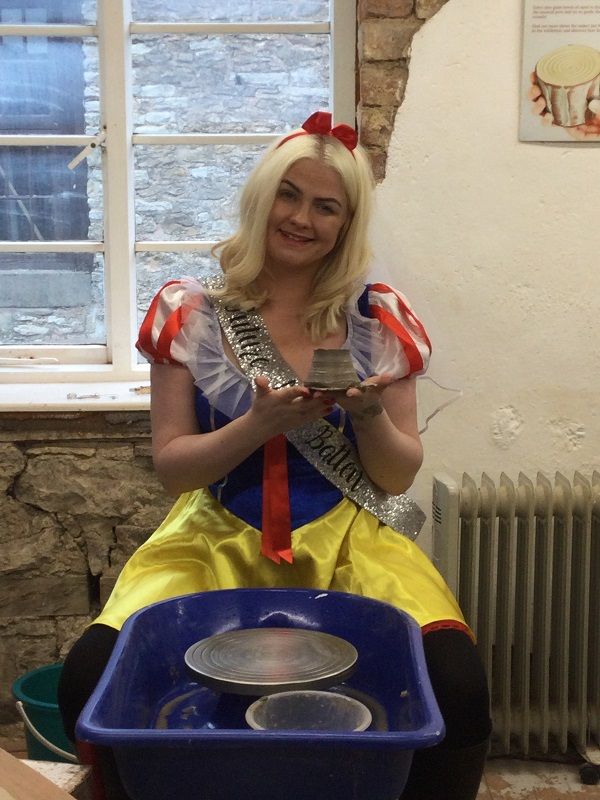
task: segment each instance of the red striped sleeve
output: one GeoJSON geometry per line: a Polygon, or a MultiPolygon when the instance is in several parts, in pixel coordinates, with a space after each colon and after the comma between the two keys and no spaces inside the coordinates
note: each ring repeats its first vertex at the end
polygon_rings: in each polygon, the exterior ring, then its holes
{"type": "Polygon", "coordinates": [[[376,318],[399,338],[401,342],[410,367],[410,373],[417,372],[423,369],[423,360],[416,344],[412,338],[398,320],[392,313],[378,306],[370,305],[370,311],[371,315],[376,318]]]}
{"type": "Polygon", "coordinates": [[[140,328],[136,348],[152,363],[159,363],[178,364],[179,362],[171,357],[171,343],[181,329],[187,315],[182,309],[180,305],[173,307],[165,297],[164,290],[175,285],[181,285],[182,281],[178,280],[173,280],[166,283],[155,296],[152,301],[140,328]]]}
{"type": "Polygon", "coordinates": [[[400,293],[388,285],[380,283],[376,283],[371,285],[372,290],[381,292],[383,294],[391,293],[395,298],[399,307],[414,326],[416,327],[431,353],[432,347],[430,340],[422,323],[416,316],[400,294],[400,293]]]}
{"type": "Polygon", "coordinates": [[[377,319],[398,338],[401,344],[409,366],[409,373],[421,372],[427,365],[425,361],[431,352],[431,343],[423,325],[415,315],[402,296],[390,286],[382,283],[374,283],[369,286],[369,312],[372,317],[377,319]],[[381,303],[377,302],[377,295],[381,295],[381,303]]]}

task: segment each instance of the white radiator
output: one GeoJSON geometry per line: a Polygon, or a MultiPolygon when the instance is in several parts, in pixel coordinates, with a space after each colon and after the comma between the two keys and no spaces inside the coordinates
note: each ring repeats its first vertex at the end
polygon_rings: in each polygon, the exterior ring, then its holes
{"type": "Polygon", "coordinates": [[[558,472],[552,482],[540,472],[534,480],[520,473],[516,485],[503,473],[497,483],[484,474],[479,485],[465,473],[460,483],[443,474],[433,477],[434,560],[456,594],[467,621],[476,635],[490,684],[495,754],[561,754],[572,746],[582,753],[600,744],[600,473],[595,472],[590,479],[576,472],[572,482],[558,472]]]}

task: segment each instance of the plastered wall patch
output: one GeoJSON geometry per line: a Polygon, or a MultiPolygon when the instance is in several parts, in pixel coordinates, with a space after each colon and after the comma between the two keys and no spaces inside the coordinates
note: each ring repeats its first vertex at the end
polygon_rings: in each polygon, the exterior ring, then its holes
{"type": "Polygon", "coordinates": [[[491,431],[493,440],[496,445],[503,449],[508,449],[522,432],[524,424],[524,420],[518,412],[513,406],[509,405],[497,409],[492,415],[491,431]]]}
{"type": "Polygon", "coordinates": [[[574,451],[579,449],[582,445],[585,438],[585,429],[583,425],[575,421],[565,418],[549,419],[549,425],[556,443],[561,448],[565,447],[569,451],[574,451]]]}

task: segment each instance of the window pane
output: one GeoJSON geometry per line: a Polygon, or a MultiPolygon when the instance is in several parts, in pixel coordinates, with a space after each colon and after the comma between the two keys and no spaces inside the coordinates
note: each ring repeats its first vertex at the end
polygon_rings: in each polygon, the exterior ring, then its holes
{"type": "Polygon", "coordinates": [[[99,106],[97,41],[91,37],[64,39],[59,38],[2,36],[0,43],[0,133],[69,134],[97,133],[99,106]]]}
{"type": "Polygon", "coordinates": [[[2,8],[0,8],[0,23],[12,24],[27,23],[35,24],[50,23],[66,23],[79,24],[94,23],[96,19],[96,0],[2,0],[2,8]]]}
{"type": "Polygon", "coordinates": [[[58,345],[106,344],[104,319],[104,273],[102,254],[76,253],[20,254],[0,253],[0,342],[10,345],[58,345]]]}
{"type": "Polygon", "coordinates": [[[199,36],[170,35],[135,37],[133,45],[134,121],[136,132],[199,132],[203,133],[278,132],[297,127],[314,111],[329,108],[329,37],[325,35],[262,35],[199,36]]]}
{"type": "Polygon", "coordinates": [[[46,241],[88,239],[101,239],[102,229],[102,191],[100,157],[95,154],[89,159],[83,161],[72,171],[66,166],[80,150],[76,148],[56,147],[0,147],[0,240],[17,241],[46,241]]]}
{"type": "Polygon", "coordinates": [[[178,0],[177,4],[169,0],[133,0],[133,19],[139,21],[249,22],[280,21],[327,21],[329,17],[329,0],[218,0],[178,0]]]}
{"type": "Polygon", "coordinates": [[[265,147],[259,145],[249,146],[218,145],[214,146],[137,146],[135,152],[136,215],[136,239],[141,240],[182,240],[191,239],[214,240],[223,238],[233,232],[237,211],[237,193],[265,147]]]}

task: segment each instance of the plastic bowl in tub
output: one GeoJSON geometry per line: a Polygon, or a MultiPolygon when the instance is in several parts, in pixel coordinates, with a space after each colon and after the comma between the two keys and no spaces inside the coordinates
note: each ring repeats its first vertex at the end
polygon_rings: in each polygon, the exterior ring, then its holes
{"type": "Polygon", "coordinates": [[[246,711],[245,718],[252,729],[259,730],[299,730],[322,731],[365,731],[372,722],[372,714],[364,704],[356,699],[340,693],[312,690],[295,690],[268,695],[253,702],[246,711]]]}

